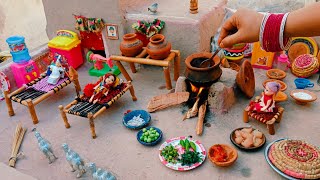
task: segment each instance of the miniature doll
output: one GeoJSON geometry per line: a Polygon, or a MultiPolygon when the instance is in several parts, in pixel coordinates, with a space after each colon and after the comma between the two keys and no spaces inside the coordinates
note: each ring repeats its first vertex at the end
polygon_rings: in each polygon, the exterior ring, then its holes
{"type": "Polygon", "coordinates": [[[261,98],[256,100],[257,101],[251,101],[249,105],[246,109],[249,111],[266,112],[273,112],[275,107],[275,100],[274,100],[276,95],[280,89],[280,84],[276,82],[268,82],[266,85],[264,92],[262,92],[262,94],[261,98]]]}
{"type": "Polygon", "coordinates": [[[54,85],[58,82],[60,78],[64,78],[65,73],[65,69],[63,68],[61,63],[60,61],[61,55],[59,55],[55,63],[55,65],[50,65],[49,68],[51,72],[49,77],[47,81],[49,84],[53,84],[54,85]]]}
{"type": "Polygon", "coordinates": [[[108,73],[103,76],[98,84],[93,88],[94,90],[94,91],[90,99],[89,98],[89,102],[93,102],[94,104],[104,97],[105,96],[107,96],[110,89],[113,88],[116,82],[116,78],[117,79],[115,75],[108,73]]]}

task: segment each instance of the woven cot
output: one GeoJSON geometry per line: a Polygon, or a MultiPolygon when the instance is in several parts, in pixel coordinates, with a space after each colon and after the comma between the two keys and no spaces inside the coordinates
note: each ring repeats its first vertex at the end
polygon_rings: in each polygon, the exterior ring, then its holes
{"type": "Polygon", "coordinates": [[[88,101],[89,98],[88,98],[83,95],[79,96],[73,101],[64,107],[61,104],[59,107],[60,112],[66,128],[70,128],[70,126],[66,113],[86,118],[89,120],[92,138],[95,139],[96,137],[94,119],[102,113],[107,109],[120,98],[123,94],[129,90],[133,101],[136,101],[137,99],[134,92],[133,86],[130,81],[127,83],[122,83],[120,88],[111,92],[114,95],[104,103],[102,104],[97,103],[95,104],[88,101]]]}
{"type": "Polygon", "coordinates": [[[266,124],[270,135],[274,135],[275,134],[275,130],[274,125],[275,122],[280,123],[281,119],[282,119],[282,115],[284,111],[284,108],[280,107],[276,107],[274,112],[261,113],[261,112],[259,113],[255,111],[249,111],[245,109],[243,112],[243,121],[246,123],[250,122],[249,121],[249,117],[259,121],[260,122],[266,124]]]}
{"type": "Polygon", "coordinates": [[[69,72],[69,77],[64,78],[59,80],[56,85],[51,85],[47,83],[48,76],[44,73],[40,75],[40,77],[25,85],[10,94],[10,91],[5,91],[5,97],[9,116],[14,116],[14,111],[12,105],[12,101],[16,102],[28,107],[29,112],[31,116],[33,123],[36,124],[39,122],[35,109],[36,105],[58,92],[73,82],[76,90],[77,96],[81,90],[78,79],[78,74],[76,70],[70,67],[69,72]]]}

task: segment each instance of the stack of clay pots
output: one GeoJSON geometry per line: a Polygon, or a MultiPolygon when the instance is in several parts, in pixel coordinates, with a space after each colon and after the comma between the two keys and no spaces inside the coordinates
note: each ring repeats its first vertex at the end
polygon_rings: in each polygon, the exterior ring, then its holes
{"type": "Polygon", "coordinates": [[[310,76],[314,74],[319,71],[319,63],[318,59],[314,56],[310,54],[304,54],[297,57],[292,64],[292,68],[291,69],[293,74],[297,76],[298,77],[303,77],[305,78],[310,76]]]}
{"type": "Polygon", "coordinates": [[[246,49],[248,45],[244,43],[239,43],[241,44],[235,44],[232,48],[228,48],[224,49],[224,54],[226,59],[231,62],[240,63],[241,61],[244,57],[244,52],[246,49]]]}

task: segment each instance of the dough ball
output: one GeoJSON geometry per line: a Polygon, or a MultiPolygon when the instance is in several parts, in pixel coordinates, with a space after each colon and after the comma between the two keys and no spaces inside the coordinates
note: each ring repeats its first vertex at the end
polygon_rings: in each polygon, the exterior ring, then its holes
{"type": "Polygon", "coordinates": [[[254,130],[253,133],[254,136],[261,139],[263,136],[263,134],[258,130],[254,130]]]}
{"type": "Polygon", "coordinates": [[[244,139],[240,136],[241,137],[237,137],[236,136],[235,141],[237,144],[241,144],[242,143],[244,139]]]}
{"type": "Polygon", "coordinates": [[[245,132],[250,133],[253,131],[253,128],[243,128],[241,131],[245,132]]]}
{"type": "Polygon", "coordinates": [[[261,138],[255,137],[254,138],[253,146],[256,147],[257,147],[262,144],[263,140],[261,138]]]}

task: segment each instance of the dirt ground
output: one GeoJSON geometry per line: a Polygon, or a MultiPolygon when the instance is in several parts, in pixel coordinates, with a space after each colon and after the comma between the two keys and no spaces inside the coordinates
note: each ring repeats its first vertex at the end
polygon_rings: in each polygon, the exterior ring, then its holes
{"type": "MultiPolygon", "coordinates": [[[[266,135],[267,143],[280,138],[302,139],[316,145],[320,145],[319,100],[304,106],[297,105],[290,96],[286,102],[281,103],[285,110],[281,123],[275,125],[276,135],[269,135],[265,125],[255,121],[245,124],[242,120],[242,110],[248,104],[249,99],[244,98],[242,94],[237,94],[238,98],[236,103],[227,114],[221,116],[207,115],[207,120],[212,127],[205,127],[203,136],[197,136],[195,132],[197,118],[182,121],[183,116],[182,112],[185,108],[181,106],[176,106],[151,114],[152,118],[150,125],[160,128],[164,134],[162,142],[153,147],[147,147],[140,144],[136,139],[137,131],[126,129],[122,123],[123,113],[129,109],[145,109],[150,98],[157,95],[170,92],[165,87],[165,83],[161,68],[148,66],[142,66],[135,75],[131,73],[136,94],[138,101],[133,102],[129,93],[127,93],[109,109],[95,120],[97,138],[93,140],[90,133],[89,122],[84,118],[68,115],[71,126],[70,130],[65,128],[58,110],[58,104],[66,105],[74,99],[75,95],[74,87],[70,85],[57,94],[35,107],[40,121],[37,125],[33,125],[27,108],[17,103],[13,104],[16,115],[12,117],[8,116],[5,101],[0,102],[0,162],[7,164],[11,151],[12,137],[17,123],[21,122],[28,129],[20,150],[26,155],[16,163],[16,170],[37,179],[76,179],[76,174],[71,172],[61,145],[66,143],[83,157],[86,162],[95,162],[97,166],[112,171],[120,179],[128,180],[153,179],[181,179],[185,180],[198,179],[208,180],[215,179],[281,179],[283,178],[270,168],[264,157],[264,147],[256,152],[250,152],[238,151],[239,158],[233,166],[224,168],[216,167],[207,158],[202,166],[191,171],[185,172],[174,171],[161,164],[158,155],[160,145],[167,139],[175,137],[192,135],[193,139],[200,140],[207,151],[213,144],[222,143],[231,144],[229,137],[231,131],[238,127],[251,126],[260,130],[266,135]],[[50,141],[58,159],[50,165],[44,155],[39,151],[36,139],[31,131],[35,126],[43,137],[50,141]]],[[[88,76],[87,71],[89,65],[87,64],[79,69],[81,87],[97,78],[88,76]]],[[[261,82],[266,79],[265,70],[255,70],[256,80],[256,95],[260,94],[262,90],[261,82]]],[[[293,81],[294,77],[289,72],[284,81],[288,84],[287,95],[295,87],[293,81]]],[[[4,171],[6,179],[19,179],[14,177],[15,171],[4,171]]],[[[316,82],[317,74],[310,79],[316,84],[313,90],[320,89],[316,82]]],[[[92,179],[88,173],[80,179],[92,179]]],[[[320,97],[319,91],[313,91],[320,97]]]]}

